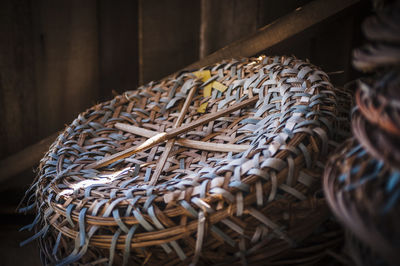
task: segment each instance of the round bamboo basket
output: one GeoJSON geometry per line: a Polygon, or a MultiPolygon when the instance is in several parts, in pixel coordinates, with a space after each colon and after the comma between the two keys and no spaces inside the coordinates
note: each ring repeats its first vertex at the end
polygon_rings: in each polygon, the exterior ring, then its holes
{"type": "MultiPolygon", "coordinates": [[[[400,163],[400,92],[389,93],[379,89],[371,87],[364,82],[359,82],[360,88],[356,93],[357,111],[353,119],[353,130],[354,134],[358,140],[368,151],[372,155],[376,158],[383,161],[393,167],[399,169],[400,163]]],[[[400,85],[400,82],[395,83],[400,85]]]]}
{"type": "MultiPolygon", "coordinates": [[[[350,253],[354,263],[358,265],[397,265],[400,260],[400,245],[398,241],[400,237],[400,231],[398,225],[400,218],[400,172],[398,166],[394,167],[389,163],[380,159],[382,155],[378,150],[392,150],[397,148],[392,146],[385,146],[377,148],[371,144],[371,139],[378,135],[375,131],[380,131],[380,129],[366,126],[367,122],[357,109],[353,115],[352,123],[356,138],[352,138],[346,141],[342,146],[330,159],[326,167],[324,175],[324,189],[328,203],[334,213],[349,231],[348,241],[350,253]],[[364,147],[364,143],[369,144],[364,147]],[[373,155],[378,154],[378,158],[373,155]]],[[[387,143],[375,141],[375,145],[387,145],[387,143]]]]}
{"type": "Polygon", "coordinates": [[[324,190],[330,207],[348,231],[347,238],[347,250],[353,261],[353,265],[399,265],[400,259],[400,231],[399,227],[400,217],[400,97],[399,89],[400,81],[399,65],[400,61],[400,1],[375,1],[376,7],[376,14],[366,19],[363,24],[363,30],[368,41],[364,46],[353,51],[353,65],[359,70],[373,73],[369,77],[358,81],[355,97],[357,105],[353,112],[351,125],[354,137],[348,140],[344,144],[329,161],[326,167],[324,175],[324,190]]]}
{"type": "Polygon", "coordinates": [[[313,265],[328,256],[325,251],[340,245],[342,237],[337,228],[333,230],[325,224],[330,214],[321,193],[320,179],[325,158],[340,132],[335,130],[343,121],[338,118],[340,103],[327,75],[312,64],[290,57],[261,57],[228,61],[194,71],[183,72],[157,82],[153,82],[93,107],[78,116],[57,139],[41,162],[37,179],[27,194],[28,209],[35,209],[38,217],[27,228],[35,228],[37,233],[28,240],[39,239],[43,264],[132,264],[165,265],[188,264],[238,264],[254,263],[313,265]],[[138,150],[146,142],[146,149],[138,150]]]}

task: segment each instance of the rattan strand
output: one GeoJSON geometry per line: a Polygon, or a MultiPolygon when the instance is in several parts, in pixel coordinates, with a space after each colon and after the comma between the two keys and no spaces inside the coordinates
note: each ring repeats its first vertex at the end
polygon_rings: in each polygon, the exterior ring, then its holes
{"type": "MultiPolygon", "coordinates": [[[[398,240],[400,236],[400,231],[397,222],[400,218],[400,205],[398,199],[400,188],[400,172],[387,164],[371,156],[355,138],[351,138],[343,144],[342,148],[328,161],[324,175],[324,189],[330,206],[336,215],[355,236],[379,255],[375,263],[384,261],[391,265],[396,265],[400,259],[399,252],[399,245],[398,240]]],[[[361,262],[360,265],[366,264],[361,262]]]]}
{"type": "MultiPolygon", "coordinates": [[[[343,122],[337,115],[342,112],[336,93],[326,74],[311,64],[292,57],[262,57],[227,61],[193,72],[184,72],[157,82],[153,82],[93,107],[78,116],[57,139],[41,162],[38,179],[27,193],[28,206],[23,210],[36,209],[37,219],[26,228],[36,228],[36,233],[30,240],[39,238],[43,263],[65,265],[70,263],[83,264],[108,263],[117,265],[126,263],[149,264],[211,264],[259,262],[274,262],[284,254],[295,254],[295,246],[306,241],[329,216],[324,200],[317,197],[323,163],[339,132],[334,129],[343,122]],[[159,160],[167,149],[164,143],[98,169],[89,167],[92,163],[147,141],[146,136],[131,133],[116,127],[117,123],[157,132],[167,132],[174,127],[188,93],[193,88],[197,91],[181,125],[199,119],[204,113],[213,113],[255,96],[259,97],[257,103],[217,119],[181,135],[176,139],[211,143],[247,146],[247,150],[231,152],[199,149],[177,145],[170,149],[166,163],[155,185],[148,185],[159,160]]],[[[318,260],[322,254],[313,253],[308,259],[318,260]]]]}

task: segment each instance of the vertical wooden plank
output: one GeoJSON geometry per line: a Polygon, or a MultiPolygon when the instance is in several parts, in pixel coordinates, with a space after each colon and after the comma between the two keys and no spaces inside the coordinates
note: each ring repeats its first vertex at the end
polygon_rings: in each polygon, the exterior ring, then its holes
{"type": "Polygon", "coordinates": [[[137,88],[138,82],[138,1],[114,0],[116,1],[101,0],[99,3],[99,20],[100,70],[99,77],[100,81],[99,85],[102,99],[109,98],[112,90],[122,93],[124,91],[137,88]]]}
{"type": "Polygon", "coordinates": [[[94,103],[98,97],[98,56],[97,5],[95,0],[80,1],[76,0],[63,0],[57,1],[47,0],[31,1],[34,8],[34,28],[36,63],[36,79],[38,90],[38,122],[42,135],[48,135],[63,127],[64,124],[68,123],[81,112],[94,103]]]}
{"type": "Polygon", "coordinates": [[[201,21],[200,38],[201,42],[200,51],[200,59],[232,42],[256,31],[257,27],[258,5],[259,5],[258,0],[250,0],[246,1],[238,0],[222,0],[218,1],[208,0],[201,0],[201,21]]]}
{"type": "Polygon", "coordinates": [[[161,78],[197,60],[198,58],[200,7],[200,0],[189,1],[181,0],[140,0],[139,7],[139,22],[140,70],[140,84],[161,78]]]}
{"type": "Polygon", "coordinates": [[[0,119],[0,158],[4,157],[19,150],[38,139],[37,133],[35,95],[35,84],[33,66],[34,65],[33,56],[31,20],[32,18],[31,9],[29,0],[14,1],[10,0],[0,1],[0,119]]]}

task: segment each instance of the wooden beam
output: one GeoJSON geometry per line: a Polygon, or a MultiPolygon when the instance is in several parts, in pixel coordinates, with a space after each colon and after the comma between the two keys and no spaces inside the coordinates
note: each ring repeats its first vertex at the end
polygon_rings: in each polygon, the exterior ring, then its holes
{"type": "Polygon", "coordinates": [[[54,142],[59,133],[56,133],[40,141],[5,159],[0,161],[0,183],[31,167],[39,163],[40,160],[45,154],[48,150],[50,145],[54,142]]]}
{"type": "Polygon", "coordinates": [[[227,59],[252,56],[310,27],[318,23],[359,2],[359,0],[316,0],[302,7],[298,8],[293,12],[280,18],[273,22],[261,28],[251,35],[232,43],[213,53],[188,66],[184,69],[196,69],[208,65],[216,63],[222,60],[227,59]]]}

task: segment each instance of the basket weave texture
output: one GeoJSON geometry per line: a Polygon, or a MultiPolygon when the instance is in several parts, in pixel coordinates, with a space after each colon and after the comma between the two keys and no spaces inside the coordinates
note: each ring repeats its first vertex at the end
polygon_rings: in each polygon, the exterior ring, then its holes
{"type": "Polygon", "coordinates": [[[348,231],[347,240],[351,257],[355,265],[399,265],[400,259],[400,156],[400,56],[400,1],[382,1],[383,8],[377,11],[377,14],[366,19],[363,25],[364,32],[369,42],[361,48],[354,51],[353,64],[357,69],[368,72],[375,72],[369,77],[358,81],[355,97],[357,104],[353,112],[351,125],[354,137],[348,140],[344,144],[328,162],[324,175],[324,189],[329,205],[338,218],[345,226],[348,231]]]}
{"type": "Polygon", "coordinates": [[[325,169],[324,187],[327,199],[332,210],[350,231],[363,242],[357,244],[358,240],[349,237],[352,251],[351,255],[358,265],[375,264],[379,262],[383,265],[396,265],[400,258],[398,241],[400,233],[398,222],[400,218],[400,204],[398,204],[399,192],[400,171],[370,155],[355,138],[350,138],[343,146],[329,161],[325,169]],[[375,259],[369,262],[358,253],[375,253],[375,259]],[[353,245],[365,245],[359,251],[353,245]]]}
{"type": "Polygon", "coordinates": [[[122,264],[126,263],[171,264],[273,263],[284,255],[296,262],[296,258],[287,254],[297,246],[301,251],[302,243],[313,243],[302,254],[313,254],[310,258],[296,263],[314,263],[324,256],[321,247],[328,248],[339,243],[332,233],[324,237],[324,223],[329,215],[324,200],[319,197],[321,166],[336,134],[334,130],[338,123],[338,105],[335,91],[326,74],[311,64],[292,57],[260,57],[256,58],[227,61],[193,72],[185,72],[151,83],[95,106],[78,116],[57,139],[41,162],[37,180],[28,192],[28,209],[34,208],[38,215],[31,227],[37,230],[31,240],[39,237],[43,262],[47,264],[95,263],[122,264]],[[185,101],[193,88],[196,92],[181,124],[186,124],[253,97],[258,97],[257,102],[186,132],[175,139],[175,144],[168,148],[169,141],[97,169],[92,166],[96,161],[140,144],[156,133],[167,132],[175,127],[185,101]],[[164,152],[168,158],[155,184],[150,183],[164,152]],[[326,246],[315,245],[315,241],[305,241],[318,227],[321,233],[315,239],[326,239],[326,246]],[[136,129],[135,133],[123,126],[136,129]]]}

